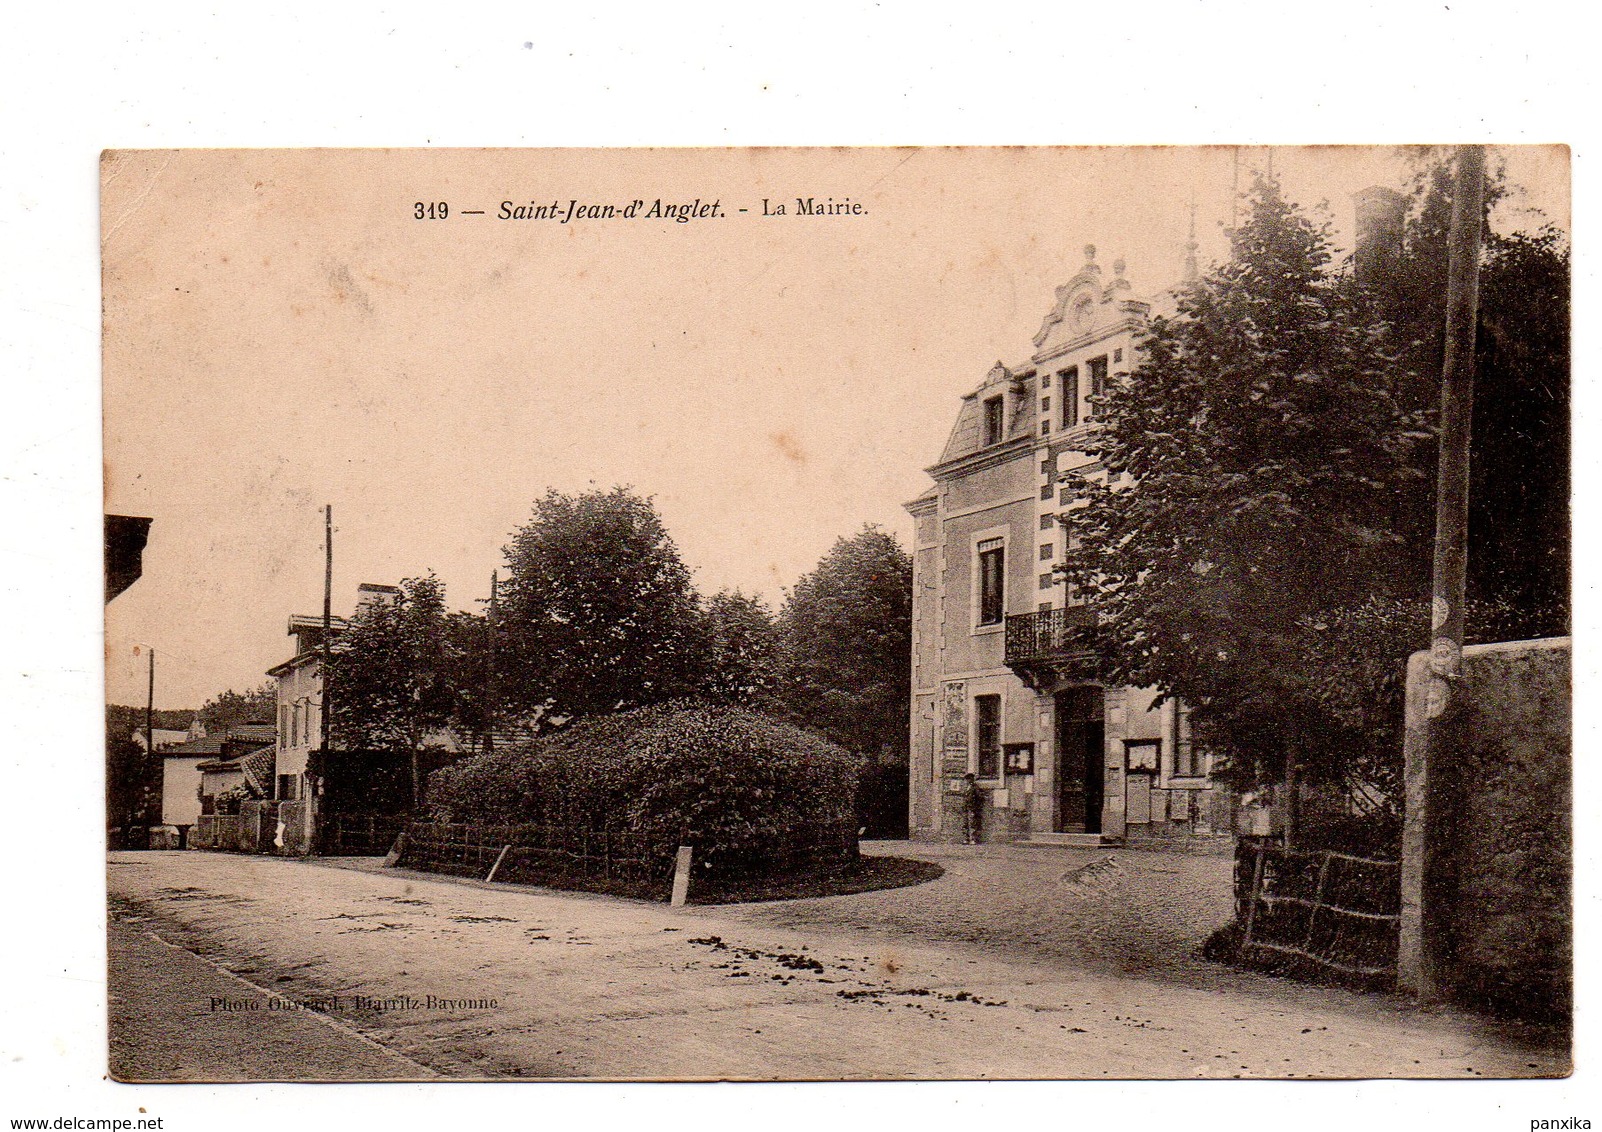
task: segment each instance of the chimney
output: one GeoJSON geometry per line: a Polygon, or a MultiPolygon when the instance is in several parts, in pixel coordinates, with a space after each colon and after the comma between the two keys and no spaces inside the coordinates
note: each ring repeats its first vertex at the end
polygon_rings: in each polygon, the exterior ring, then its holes
{"type": "Polygon", "coordinates": [[[357,590],[356,612],[359,613],[367,607],[380,604],[391,604],[398,599],[400,592],[397,586],[371,583],[361,583],[357,590]]]}
{"type": "Polygon", "coordinates": [[[1354,194],[1356,238],[1354,268],[1358,285],[1367,288],[1381,288],[1394,281],[1400,268],[1407,198],[1397,191],[1379,186],[1372,186],[1354,194]]]}

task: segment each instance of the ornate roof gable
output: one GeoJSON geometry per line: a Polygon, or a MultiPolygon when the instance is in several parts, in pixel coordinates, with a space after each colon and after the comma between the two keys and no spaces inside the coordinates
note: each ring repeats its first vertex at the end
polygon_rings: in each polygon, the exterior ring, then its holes
{"type": "Polygon", "coordinates": [[[1056,302],[1032,340],[1037,350],[1045,343],[1055,329],[1066,322],[1071,326],[1078,312],[1087,308],[1093,312],[1095,305],[1102,299],[1101,268],[1095,263],[1096,249],[1094,245],[1085,245],[1086,262],[1077,274],[1055,290],[1056,302]]]}
{"type": "Polygon", "coordinates": [[[987,389],[993,386],[1013,381],[1015,375],[999,359],[987,374],[982,388],[987,389]]]}

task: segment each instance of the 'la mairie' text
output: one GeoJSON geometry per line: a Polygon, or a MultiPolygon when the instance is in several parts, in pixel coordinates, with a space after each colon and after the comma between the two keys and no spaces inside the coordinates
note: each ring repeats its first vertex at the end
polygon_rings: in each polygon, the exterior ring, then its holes
{"type": "Polygon", "coordinates": [[[863,204],[853,201],[848,197],[837,200],[831,196],[820,200],[814,197],[796,197],[793,212],[788,214],[785,203],[772,201],[768,198],[762,199],[762,215],[767,217],[791,215],[798,216],[862,216],[867,214],[863,204]]]}

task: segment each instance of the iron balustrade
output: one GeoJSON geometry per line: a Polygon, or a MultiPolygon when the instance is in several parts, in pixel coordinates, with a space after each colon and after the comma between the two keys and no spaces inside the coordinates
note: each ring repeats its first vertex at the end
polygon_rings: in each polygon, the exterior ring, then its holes
{"type": "Polygon", "coordinates": [[[1078,661],[1084,658],[1084,651],[1073,646],[1069,639],[1069,631],[1090,624],[1091,614],[1086,606],[1073,606],[1007,617],[1005,632],[1005,664],[1013,667],[1035,665],[1057,661],[1078,661]]]}

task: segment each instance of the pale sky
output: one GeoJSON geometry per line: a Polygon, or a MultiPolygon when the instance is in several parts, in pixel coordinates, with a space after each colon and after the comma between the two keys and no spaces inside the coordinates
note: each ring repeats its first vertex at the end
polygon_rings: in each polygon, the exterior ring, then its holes
{"type": "MultiPolygon", "coordinates": [[[[135,645],[157,649],[157,707],[196,707],[220,690],[253,686],[290,651],[286,617],[322,607],[322,504],[335,508],[334,612],[348,612],[357,586],[436,571],[459,609],[485,596],[502,547],[548,486],[569,492],[626,483],[653,497],[701,591],[733,586],[778,601],[839,537],[876,522],[909,542],[903,503],[923,490],[963,395],[999,360],[1016,363],[1090,243],[1108,276],[1120,256],[1137,293],[1155,291],[1179,277],[1192,202],[1203,261],[1222,256],[1234,151],[1219,149],[178,151],[117,153],[104,166],[106,510],[154,517],[142,579],[106,608],[108,699],[142,704],[146,669],[135,645]],[[495,218],[503,199],[519,204],[717,200],[727,216],[676,223],[655,220],[515,221],[495,218]],[[797,195],[860,202],[862,217],[760,217],[763,197],[793,212],[797,195]],[[414,220],[416,201],[447,201],[448,220],[414,220]]],[[[1407,165],[1395,149],[1274,148],[1274,168],[1303,205],[1328,199],[1339,241],[1349,243],[1351,193],[1373,183],[1402,188],[1407,165]]],[[[1563,150],[1508,151],[1510,174],[1555,224],[1567,228],[1567,158],[1563,150]]],[[[1268,151],[1241,150],[1242,183],[1268,151]]]]}

